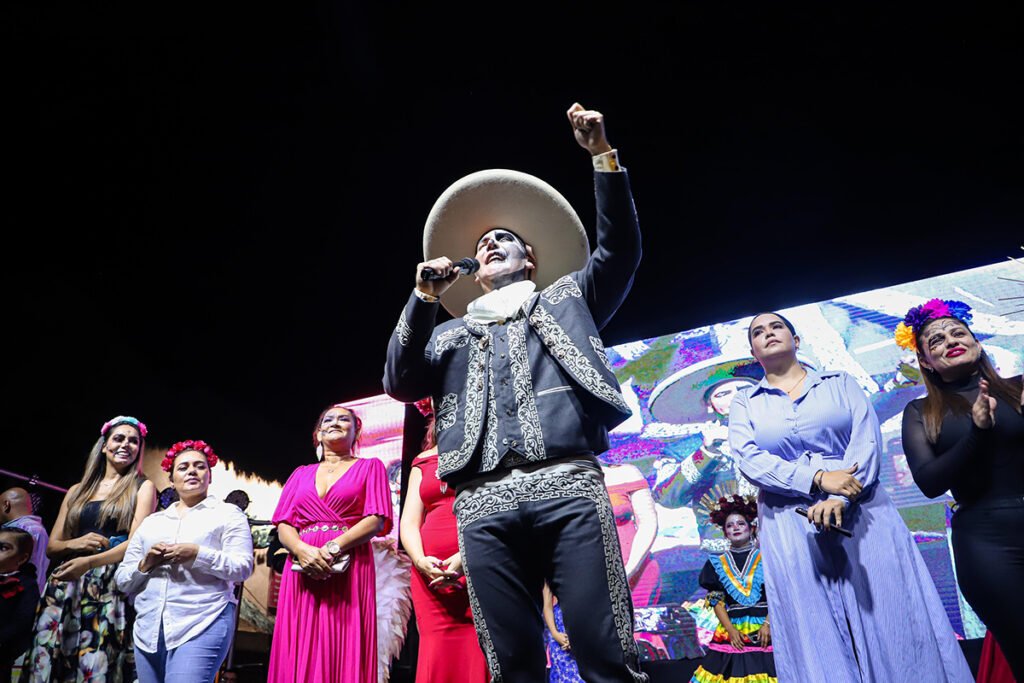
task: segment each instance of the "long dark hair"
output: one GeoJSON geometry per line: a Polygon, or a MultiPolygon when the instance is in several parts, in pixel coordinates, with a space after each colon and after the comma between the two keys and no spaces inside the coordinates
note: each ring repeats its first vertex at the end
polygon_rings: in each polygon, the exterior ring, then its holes
{"type": "MultiPolygon", "coordinates": [[[[923,357],[919,349],[918,357],[922,378],[927,389],[927,394],[924,400],[922,415],[926,436],[929,442],[936,443],[941,432],[942,417],[948,412],[955,414],[971,414],[971,404],[962,396],[945,384],[936,372],[929,370],[922,365],[923,357]]],[[[990,394],[1005,401],[1020,414],[1021,378],[1006,379],[999,376],[983,348],[977,365],[981,375],[989,382],[990,394]]],[[[923,348],[924,341],[923,337],[924,325],[917,335],[918,349],[923,348]]],[[[958,321],[965,326],[973,337],[973,333],[964,321],[958,321]]]]}

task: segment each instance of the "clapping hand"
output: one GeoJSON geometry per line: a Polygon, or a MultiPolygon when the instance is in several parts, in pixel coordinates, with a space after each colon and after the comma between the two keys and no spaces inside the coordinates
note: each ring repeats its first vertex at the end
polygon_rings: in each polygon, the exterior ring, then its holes
{"type": "MultiPolygon", "coordinates": [[[[975,425],[981,429],[989,429],[995,424],[996,399],[989,394],[989,382],[982,378],[979,382],[979,391],[976,399],[972,406],[972,418],[975,425]]],[[[1024,394],[1021,399],[1024,400],[1024,394]]]]}

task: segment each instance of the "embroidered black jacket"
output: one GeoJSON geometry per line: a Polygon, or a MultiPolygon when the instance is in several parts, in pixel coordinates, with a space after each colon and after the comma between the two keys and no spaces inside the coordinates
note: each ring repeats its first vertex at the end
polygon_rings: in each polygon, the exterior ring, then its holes
{"type": "Polygon", "coordinates": [[[608,449],[608,431],[631,415],[606,356],[599,332],[620,306],[629,290],[641,255],[640,234],[626,172],[595,172],[597,211],[597,245],[586,265],[531,296],[517,317],[502,324],[483,325],[462,317],[434,327],[439,304],[425,302],[411,294],[389,343],[383,383],[388,395],[408,403],[429,395],[434,399],[439,456],[438,475],[456,485],[482,473],[509,466],[584,453],[598,454],[608,449]]]}

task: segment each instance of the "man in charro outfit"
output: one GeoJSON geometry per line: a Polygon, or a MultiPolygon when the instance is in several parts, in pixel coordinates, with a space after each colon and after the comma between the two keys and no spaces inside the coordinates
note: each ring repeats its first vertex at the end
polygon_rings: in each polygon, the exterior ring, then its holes
{"type": "Polygon", "coordinates": [[[384,385],[389,395],[408,403],[430,394],[436,407],[436,433],[439,451],[438,475],[458,490],[455,508],[463,566],[438,566],[438,572],[451,580],[464,571],[479,638],[495,683],[537,682],[545,675],[541,588],[546,580],[561,602],[570,644],[584,679],[591,683],[644,681],[632,633],[632,609],[611,507],[596,456],[608,448],[608,431],[631,415],[607,360],[599,331],[623,303],[641,256],[640,237],[628,179],[606,137],[603,115],[576,104],[567,112],[577,142],[593,156],[597,204],[597,247],[591,255],[582,223],[568,202],[549,185],[531,175],[505,170],[480,171],[455,182],[435,203],[424,230],[425,261],[417,266],[416,283],[389,343],[384,385]],[[446,255],[460,255],[472,247],[481,266],[475,276],[464,276],[446,255]],[[444,306],[455,318],[434,327],[439,305],[444,306]],[[423,279],[425,267],[444,279],[423,279]]]}

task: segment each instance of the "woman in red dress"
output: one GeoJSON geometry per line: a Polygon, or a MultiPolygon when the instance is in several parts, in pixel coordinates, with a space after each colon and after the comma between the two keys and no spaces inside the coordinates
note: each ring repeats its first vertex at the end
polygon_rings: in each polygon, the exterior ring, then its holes
{"type": "MultiPolygon", "coordinates": [[[[424,444],[425,451],[413,460],[405,503],[400,520],[401,541],[415,568],[412,578],[412,598],[420,641],[416,672],[416,683],[482,683],[488,680],[487,666],[478,642],[465,585],[459,548],[456,521],[452,510],[456,493],[437,477],[438,454],[433,438],[433,416],[431,412],[424,444]]],[[[417,406],[423,411],[431,410],[428,401],[417,406]]]]}

